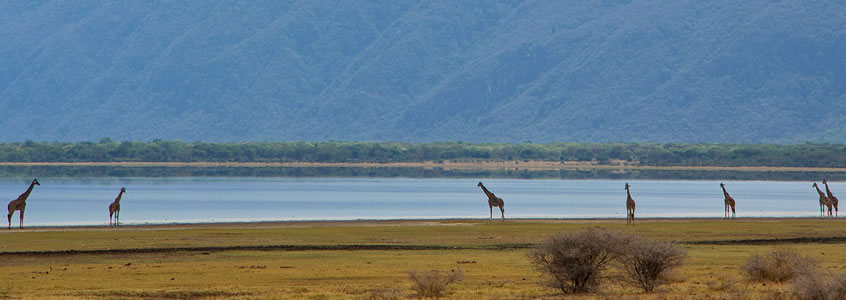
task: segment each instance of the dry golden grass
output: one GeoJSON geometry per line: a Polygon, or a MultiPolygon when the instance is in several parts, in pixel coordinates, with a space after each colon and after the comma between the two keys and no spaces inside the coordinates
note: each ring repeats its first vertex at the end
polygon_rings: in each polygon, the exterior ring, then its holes
{"type": "Polygon", "coordinates": [[[768,299],[791,294],[791,285],[751,281],[744,277],[742,267],[751,255],[786,247],[816,259],[825,270],[846,271],[846,245],[842,239],[846,222],[810,219],[742,219],[732,222],[709,219],[688,220],[643,220],[634,228],[625,228],[623,220],[517,220],[504,223],[489,223],[485,221],[404,221],[304,222],[147,226],[129,226],[117,229],[96,228],[46,228],[0,232],[0,298],[117,298],[200,299],[213,298],[382,299],[399,295],[407,298],[413,294],[408,276],[409,271],[462,269],[465,279],[449,286],[448,295],[456,299],[553,299],[561,297],[558,291],[543,287],[540,275],[529,263],[526,246],[553,232],[575,230],[590,226],[630,230],[656,239],[682,241],[690,256],[684,266],[664,277],[671,282],[648,295],[633,287],[610,283],[595,294],[581,295],[576,298],[714,299],[768,299]],[[264,245],[299,245],[303,246],[364,245],[445,246],[457,249],[417,250],[354,250],[316,250],[282,251],[202,249],[170,252],[163,250],[174,247],[218,247],[264,245]],[[814,236],[827,243],[772,244],[773,240],[721,245],[713,243],[697,244],[691,242],[798,238],[814,236]],[[46,253],[37,251],[92,250],[97,249],[147,249],[138,252],[46,253]]]}

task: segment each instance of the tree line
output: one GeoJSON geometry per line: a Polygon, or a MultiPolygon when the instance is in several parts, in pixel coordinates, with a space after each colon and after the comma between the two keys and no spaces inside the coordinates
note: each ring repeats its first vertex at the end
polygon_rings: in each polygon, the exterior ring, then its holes
{"type": "Polygon", "coordinates": [[[253,162],[375,162],[379,163],[441,161],[573,161],[592,162],[600,164],[630,163],[659,166],[782,166],[805,167],[846,167],[846,144],[701,144],[609,143],[549,143],[543,144],[527,142],[518,144],[494,143],[439,142],[431,143],[379,142],[268,142],[218,143],[154,140],[150,142],[126,141],[120,142],[105,138],[97,142],[14,142],[0,143],[0,161],[5,162],[253,162]]]}

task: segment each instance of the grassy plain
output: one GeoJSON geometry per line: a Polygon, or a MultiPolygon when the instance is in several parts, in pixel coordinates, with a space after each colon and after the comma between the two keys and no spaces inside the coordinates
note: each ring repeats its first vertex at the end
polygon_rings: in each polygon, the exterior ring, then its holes
{"type": "Polygon", "coordinates": [[[380,296],[414,297],[407,271],[462,269],[466,278],[450,287],[450,299],[552,299],[562,297],[557,291],[542,286],[543,279],[530,265],[526,255],[529,247],[551,233],[577,230],[590,226],[619,229],[661,240],[681,242],[689,254],[686,264],[668,277],[672,282],[649,295],[629,286],[609,283],[601,293],[584,295],[578,298],[715,299],[766,299],[790,293],[791,285],[749,281],[743,276],[742,266],[750,255],[786,247],[819,260],[823,269],[835,272],[846,272],[846,223],[838,220],[753,218],[728,221],[713,219],[662,219],[640,220],[636,226],[627,228],[622,220],[509,220],[505,223],[482,220],[439,220],[237,223],[103,227],[51,227],[0,231],[0,298],[211,298],[376,299],[380,296]]]}

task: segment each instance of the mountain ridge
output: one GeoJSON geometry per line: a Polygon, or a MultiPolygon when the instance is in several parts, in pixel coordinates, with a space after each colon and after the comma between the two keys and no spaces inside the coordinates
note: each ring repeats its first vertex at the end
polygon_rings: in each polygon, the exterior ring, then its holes
{"type": "Polygon", "coordinates": [[[118,140],[172,139],[221,142],[237,141],[334,140],[429,142],[451,140],[474,142],[614,142],[751,143],[846,142],[846,15],[846,4],[832,1],[800,3],[757,0],[738,3],[727,1],[584,1],[576,3],[557,1],[352,1],[342,2],[301,0],[205,3],[201,1],[92,3],[53,0],[36,3],[0,2],[0,38],[8,42],[0,50],[0,141],[94,141],[106,136],[118,140]]]}

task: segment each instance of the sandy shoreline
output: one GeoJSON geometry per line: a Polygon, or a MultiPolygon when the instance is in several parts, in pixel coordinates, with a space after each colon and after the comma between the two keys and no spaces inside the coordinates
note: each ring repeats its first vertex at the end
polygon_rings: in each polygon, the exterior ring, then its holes
{"type": "MultiPolygon", "coordinates": [[[[487,219],[390,219],[386,220],[309,220],[275,221],[214,222],[200,223],[161,223],[139,224],[125,224],[118,227],[110,227],[106,225],[57,225],[29,226],[21,230],[14,227],[10,230],[6,229],[0,230],[0,234],[18,232],[88,231],[118,230],[125,231],[172,230],[207,229],[258,229],[291,228],[338,227],[410,226],[471,226],[490,223],[498,224],[502,222],[496,220],[492,222],[487,219]]],[[[557,224],[604,224],[625,223],[625,218],[520,218],[506,220],[506,223],[534,223],[557,224]]],[[[719,217],[707,217],[673,218],[648,218],[638,219],[637,222],[660,223],[677,223],[703,221],[717,221],[723,219],[719,217]]],[[[774,222],[790,220],[817,220],[817,217],[746,217],[733,220],[741,222],[774,222]]]]}

